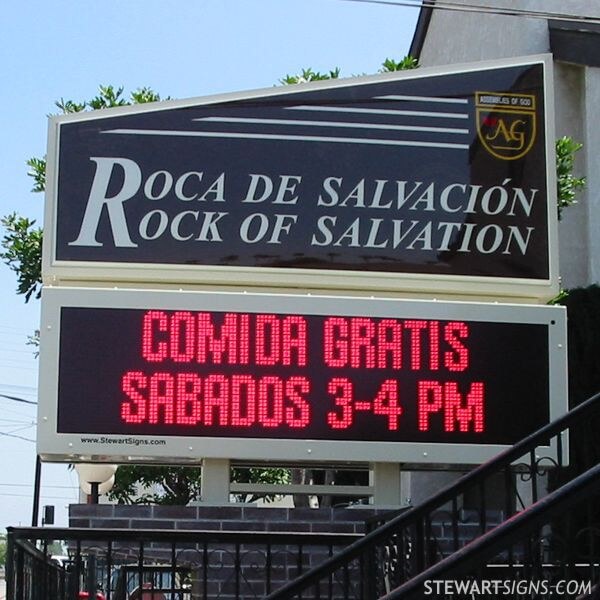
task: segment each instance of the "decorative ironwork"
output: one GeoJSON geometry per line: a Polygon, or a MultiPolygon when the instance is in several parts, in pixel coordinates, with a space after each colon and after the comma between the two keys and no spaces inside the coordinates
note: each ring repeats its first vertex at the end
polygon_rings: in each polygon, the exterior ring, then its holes
{"type": "MultiPolygon", "coordinates": [[[[588,582],[600,581],[599,497],[591,498],[587,507],[572,507],[572,483],[576,474],[567,469],[567,441],[580,424],[600,415],[600,394],[597,394],[562,417],[538,430],[488,462],[478,467],[419,506],[399,512],[376,516],[367,523],[370,533],[335,556],[269,595],[269,600],[313,597],[328,597],[325,582],[339,573],[353,560],[373,566],[362,572],[363,578],[358,584],[362,590],[361,599],[384,598],[423,598],[422,576],[449,561],[458,561],[454,574],[465,568],[460,558],[490,535],[509,530],[508,537],[496,542],[490,558],[496,572],[512,577],[541,577],[556,572],[564,576],[583,577],[583,568],[587,571],[588,582]],[[558,472],[571,479],[552,494],[548,494],[549,474],[558,472]],[[545,500],[557,493],[565,514],[548,515],[545,500]],[[413,589],[415,596],[405,595],[408,584],[416,581],[422,586],[413,589]],[[515,530],[512,524],[517,517],[523,525],[515,530]]],[[[473,562],[472,571],[462,570],[473,577],[487,575],[485,559],[473,562]]],[[[540,594],[522,597],[544,598],[540,594]]],[[[587,490],[591,495],[594,481],[587,490]]]]}
{"type": "MultiPolygon", "coordinates": [[[[262,598],[285,583],[325,560],[360,537],[356,534],[236,532],[54,528],[8,528],[7,600],[76,600],[83,597],[110,600],[127,600],[150,597],[163,600],[233,599],[246,600],[262,598]],[[64,560],[53,559],[50,552],[51,542],[61,542],[69,557],[64,560]]],[[[347,589],[347,583],[360,579],[351,566],[348,578],[340,583],[332,578],[331,590],[347,589]]],[[[333,597],[344,597],[335,591],[333,597]]]]}

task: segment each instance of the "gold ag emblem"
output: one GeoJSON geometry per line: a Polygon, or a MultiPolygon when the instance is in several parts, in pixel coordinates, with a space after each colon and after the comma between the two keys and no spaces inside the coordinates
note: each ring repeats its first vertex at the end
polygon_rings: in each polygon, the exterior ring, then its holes
{"type": "Polygon", "coordinates": [[[488,92],[476,92],[476,107],[478,135],[483,145],[490,154],[502,160],[515,160],[524,156],[532,149],[536,136],[536,113],[535,96],[531,95],[488,92]]]}

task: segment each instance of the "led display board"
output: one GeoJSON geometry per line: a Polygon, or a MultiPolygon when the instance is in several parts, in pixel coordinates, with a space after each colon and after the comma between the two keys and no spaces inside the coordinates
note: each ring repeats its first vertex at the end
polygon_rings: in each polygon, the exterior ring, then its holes
{"type": "Polygon", "coordinates": [[[552,125],[551,58],[542,56],[347,79],[53,117],[50,123],[44,263],[44,281],[161,281],[325,289],[359,289],[468,294],[484,297],[513,296],[546,299],[557,294],[555,169],[552,125]]]}
{"type": "Polygon", "coordinates": [[[271,460],[479,463],[566,411],[566,366],[565,313],[562,307],[507,305],[363,298],[219,293],[48,288],[43,295],[38,453],[46,460],[128,460],[196,460],[202,457],[271,460]]]}

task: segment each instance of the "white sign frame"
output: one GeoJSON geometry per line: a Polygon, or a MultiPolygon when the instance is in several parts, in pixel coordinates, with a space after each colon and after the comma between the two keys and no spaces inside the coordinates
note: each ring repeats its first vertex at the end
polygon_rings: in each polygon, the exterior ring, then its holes
{"type": "MultiPolygon", "coordinates": [[[[57,433],[60,315],[62,307],[121,308],[179,310],[236,311],[361,316],[540,324],[548,325],[549,343],[549,421],[553,420],[567,412],[566,310],[562,307],[402,300],[370,298],[227,293],[57,288],[45,288],[42,298],[41,338],[37,451],[42,460],[50,462],[112,462],[198,464],[202,459],[221,458],[236,460],[312,462],[334,463],[392,462],[418,464],[478,464],[489,459],[508,447],[503,445],[352,441],[210,437],[150,436],[165,441],[164,445],[141,445],[148,436],[89,434],[104,439],[104,443],[83,443],[81,434],[57,433]]],[[[556,446],[551,446],[550,455],[556,456],[556,446]]],[[[568,443],[564,442],[565,462],[568,443]]]]}
{"type": "MultiPolygon", "coordinates": [[[[280,87],[259,90],[133,106],[51,117],[48,132],[47,170],[44,248],[42,264],[43,282],[47,285],[103,285],[101,283],[179,285],[183,288],[222,287],[260,291],[275,289],[292,293],[301,290],[329,293],[333,291],[354,294],[378,293],[382,294],[399,293],[429,297],[449,297],[459,299],[524,301],[542,303],[556,296],[559,290],[557,217],[555,168],[547,168],[546,181],[548,194],[547,231],[549,276],[546,280],[506,277],[486,277],[466,275],[439,275],[374,271],[330,270],[287,268],[157,264],[84,261],[62,261],[56,259],[56,222],[58,183],[58,154],[61,124],[83,121],[97,121],[105,118],[277,95],[282,92],[280,87]]],[[[544,106],[547,165],[555,165],[553,76],[551,54],[396,72],[371,76],[301,84],[285,90],[287,94],[404,79],[417,79],[446,74],[472,72],[493,68],[542,64],[544,69],[544,106]]]]}

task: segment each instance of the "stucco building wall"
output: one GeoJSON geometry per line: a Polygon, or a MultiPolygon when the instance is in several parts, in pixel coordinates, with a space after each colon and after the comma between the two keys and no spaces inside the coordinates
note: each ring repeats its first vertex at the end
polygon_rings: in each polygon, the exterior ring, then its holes
{"type": "MultiPolygon", "coordinates": [[[[587,189],[580,195],[578,204],[564,211],[559,227],[560,272],[564,288],[578,287],[600,282],[600,130],[598,114],[600,107],[600,71],[598,67],[561,61],[555,56],[554,78],[555,82],[555,123],[556,137],[567,135],[584,144],[584,148],[577,154],[575,174],[587,176],[587,189]]],[[[551,53],[551,38],[548,19],[435,9],[431,13],[424,37],[418,45],[420,65],[427,67],[546,53],[551,53]]],[[[564,15],[600,17],[600,3],[596,0],[527,0],[452,0],[453,4],[547,12],[564,15]]],[[[598,52],[600,56],[600,34],[598,52]]]]}

